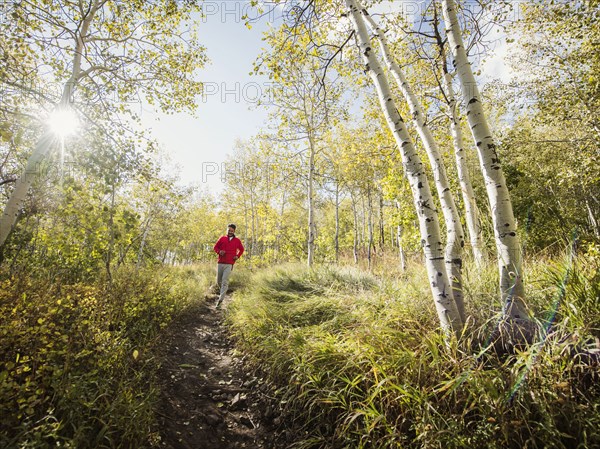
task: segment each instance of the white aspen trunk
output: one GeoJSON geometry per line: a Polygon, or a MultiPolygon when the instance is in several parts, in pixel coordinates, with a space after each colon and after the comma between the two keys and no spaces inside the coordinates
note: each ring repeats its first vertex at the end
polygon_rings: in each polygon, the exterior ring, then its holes
{"type": "Polygon", "coordinates": [[[588,200],[586,198],[585,202],[588,214],[588,218],[590,226],[591,226],[596,238],[600,238],[600,230],[598,224],[588,200]]]}
{"type": "Polygon", "coordinates": [[[266,172],[266,190],[265,194],[263,198],[263,203],[265,203],[264,210],[265,218],[263,221],[263,232],[261,238],[261,258],[263,258],[267,249],[266,238],[269,232],[268,231],[269,221],[267,218],[269,209],[266,204],[270,203],[271,193],[271,165],[270,161],[267,161],[266,172]]]}
{"type": "Polygon", "coordinates": [[[397,237],[399,250],[399,254],[401,269],[403,272],[406,271],[406,259],[403,247],[402,240],[402,226],[398,224],[397,229],[397,237]]]}
{"type": "Polygon", "coordinates": [[[339,210],[340,203],[339,202],[339,183],[336,179],[335,205],[335,260],[337,264],[339,261],[339,233],[340,229],[339,210]]]}
{"type": "Polygon", "coordinates": [[[370,272],[372,268],[372,247],[374,246],[373,227],[373,216],[372,197],[370,187],[367,191],[368,217],[368,246],[367,250],[368,268],[370,272]]]}
{"type": "Polygon", "coordinates": [[[361,195],[361,204],[362,208],[361,212],[361,230],[359,238],[359,252],[361,247],[363,248],[363,254],[364,252],[364,243],[366,239],[367,232],[366,231],[367,228],[366,221],[367,214],[366,213],[365,199],[364,195],[361,195]]]}
{"type": "Polygon", "coordinates": [[[441,326],[446,332],[457,331],[462,327],[462,321],[453,297],[452,287],[445,267],[443,246],[441,238],[437,214],[423,165],[414,146],[403,120],[398,111],[393,100],[387,78],[372,49],[363,17],[363,11],[356,0],[345,0],[358,39],[360,51],[367,70],[376,88],[382,109],[402,155],[404,169],[412,190],[414,204],[418,215],[426,266],[430,282],[430,286],[441,326]]]}
{"type": "Polygon", "coordinates": [[[451,131],[455,153],[455,158],[458,176],[465,209],[465,218],[469,234],[469,238],[475,263],[480,268],[483,264],[484,258],[483,254],[482,233],[481,222],[472,185],[468,171],[465,155],[464,146],[464,142],[460,125],[460,119],[456,110],[456,101],[452,83],[451,75],[446,71],[443,76],[450,115],[450,123],[451,131]]]}
{"type": "Polygon", "coordinates": [[[115,242],[114,218],[115,202],[115,193],[116,187],[113,182],[111,193],[111,201],[108,225],[109,238],[105,264],[108,280],[110,282],[112,282],[112,261],[115,242]]]}
{"type": "Polygon", "coordinates": [[[465,314],[462,287],[462,263],[464,243],[464,233],[460,219],[437,143],[426,121],[426,116],[418,99],[400,67],[390,53],[385,35],[365,9],[363,9],[363,15],[378,39],[384,60],[395,79],[410,109],[414,125],[423,144],[429,159],[434,177],[435,185],[442,209],[447,231],[447,239],[445,251],[445,261],[448,273],[452,281],[454,299],[463,322],[465,321],[465,314]]]}
{"type": "Polygon", "coordinates": [[[309,161],[308,186],[308,252],[307,263],[309,268],[312,267],[314,260],[315,232],[314,203],[314,170],[315,172],[314,162],[315,152],[314,143],[311,136],[309,136],[309,152],[310,150],[309,161]]]}
{"type": "Polygon", "coordinates": [[[256,217],[254,193],[253,186],[250,189],[250,200],[251,222],[251,231],[252,235],[250,249],[250,255],[251,257],[256,255],[256,217]]]}
{"type": "Polygon", "coordinates": [[[382,253],[384,252],[385,242],[385,235],[384,212],[384,203],[383,196],[380,191],[379,194],[379,221],[380,243],[380,248],[382,253]]]}
{"type": "MultiPolygon", "coordinates": [[[[249,239],[249,232],[250,228],[248,224],[248,207],[245,193],[243,193],[244,219],[244,235],[243,240],[246,244],[248,247],[248,254],[244,255],[246,259],[251,260],[251,248],[249,244],[248,245],[249,239]]],[[[242,189],[244,189],[245,191],[245,189],[242,185],[242,189]]]]}
{"type": "MultiPolygon", "coordinates": [[[[282,229],[281,226],[277,226],[276,230],[277,234],[276,243],[276,261],[280,258],[281,251],[282,229]]],[[[281,207],[280,212],[280,220],[283,221],[285,210],[286,201],[285,188],[282,193],[281,207]]]]}
{"type": "MultiPolygon", "coordinates": [[[[403,272],[406,271],[406,258],[402,242],[403,230],[402,226],[399,223],[397,226],[396,233],[398,246],[401,269],[403,272]]],[[[396,201],[396,208],[399,213],[401,209],[399,201],[396,201]]]]}
{"type": "Polygon", "coordinates": [[[528,314],[524,301],[524,293],[521,249],[509,193],[489,125],[485,116],[478,87],[466,54],[456,13],[456,5],[454,0],[443,0],[443,13],[447,35],[462,90],[464,103],[467,109],[466,115],[477,148],[492,213],[500,276],[500,287],[504,316],[508,318],[527,318],[528,314]]]}
{"type": "Polygon", "coordinates": [[[464,205],[465,205],[465,220],[467,225],[471,247],[476,266],[481,267],[484,261],[483,251],[481,222],[475,196],[469,174],[465,156],[464,143],[459,115],[457,111],[457,103],[452,82],[452,76],[448,68],[446,53],[446,44],[439,31],[439,26],[437,6],[434,3],[434,21],[433,30],[440,52],[440,57],[442,65],[442,78],[443,88],[441,86],[449,111],[450,125],[453,142],[456,166],[464,205]]]}
{"type": "MultiPolygon", "coordinates": [[[[39,174],[41,163],[51,151],[57,138],[50,131],[46,131],[38,141],[28,161],[24,172],[17,182],[5,207],[4,212],[0,220],[0,248],[2,248],[13,229],[19,213],[30,187],[39,174]]],[[[70,77],[64,85],[61,100],[56,109],[67,108],[72,98],[74,87],[82,73],[81,65],[84,48],[84,40],[87,36],[92,20],[101,5],[95,0],[86,17],[82,22],[80,32],[76,35],[72,71],[70,77]]]]}
{"type": "Polygon", "coordinates": [[[24,172],[16,182],[10,197],[4,209],[4,213],[0,220],[0,247],[4,246],[6,240],[12,231],[31,185],[41,169],[41,164],[47,154],[51,149],[56,141],[56,137],[51,133],[47,131],[38,141],[28,161],[24,172]]]}
{"type": "Polygon", "coordinates": [[[358,265],[358,224],[357,207],[356,202],[355,195],[351,193],[351,199],[353,214],[354,230],[353,247],[353,251],[354,263],[358,265]]]}

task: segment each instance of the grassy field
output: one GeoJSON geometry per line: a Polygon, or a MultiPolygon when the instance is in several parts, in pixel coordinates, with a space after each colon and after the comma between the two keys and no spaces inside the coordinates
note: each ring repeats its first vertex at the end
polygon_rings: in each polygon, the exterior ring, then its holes
{"type": "MultiPolygon", "coordinates": [[[[296,264],[253,270],[237,266],[232,281],[234,299],[227,311],[227,322],[241,352],[271,385],[282,410],[282,422],[299,430],[295,448],[600,448],[600,389],[598,366],[577,355],[593,347],[600,336],[600,256],[591,252],[583,257],[554,260],[538,258],[527,263],[527,300],[539,325],[540,333],[534,344],[500,356],[489,345],[499,319],[496,270],[493,265],[482,270],[465,267],[465,295],[469,320],[461,337],[449,344],[440,332],[423,267],[413,263],[405,273],[393,267],[373,274],[351,267],[323,266],[310,270],[296,264]]],[[[161,338],[172,319],[192,304],[202,300],[215,275],[213,264],[148,270],[120,270],[112,283],[68,284],[29,274],[0,278],[0,447],[44,448],[49,447],[95,448],[147,447],[160,445],[156,428],[157,370],[160,364],[161,338]]]]}
{"type": "Polygon", "coordinates": [[[255,366],[266,374],[272,383],[286,419],[302,428],[296,448],[569,448],[600,447],[600,394],[598,365],[588,366],[583,358],[574,354],[595,346],[595,338],[600,337],[600,259],[595,254],[575,259],[567,257],[559,261],[537,259],[527,263],[528,302],[541,328],[535,343],[510,354],[497,355],[490,346],[490,337],[500,317],[495,266],[479,271],[468,265],[465,271],[465,288],[469,321],[461,338],[448,345],[440,333],[424,270],[413,264],[406,273],[393,272],[376,276],[351,268],[322,267],[310,270],[295,264],[257,272],[236,296],[227,319],[237,338],[240,350],[248,354],[255,366]]]}

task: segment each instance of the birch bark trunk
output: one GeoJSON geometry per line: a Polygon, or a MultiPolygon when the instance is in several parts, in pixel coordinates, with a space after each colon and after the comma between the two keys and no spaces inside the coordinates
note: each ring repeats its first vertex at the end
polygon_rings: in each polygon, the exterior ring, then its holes
{"type": "Polygon", "coordinates": [[[457,104],[456,97],[452,83],[452,76],[448,68],[446,53],[446,44],[439,31],[439,25],[437,5],[434,5],[434,18],[433,31],[439,48],[442,67],[442,79],[440,86],[447,105],[454,150],[455,160],[463,201],[465,208],[465,219],[467,226],[471,248],[475,262],[478,267],[482,267],[484,260],[483,251],[481,222],[475,196],[469,174],[465,156],[464,143],[460,121],[460,117],[457,111],[457,104]]]}
{"type": "Polygon", "coordinates": [[[112,283],[113,274],[112,273],[112,261],[115,242],[114,216],[115,206],[115,199],[116,187],[113,181],[111,188],[111,200],[109,212],[108,227],[108,246],[106,254],[105,263],[105,267],[109,284],[112,283]]]}
{"type": "Polygon", "coordinates": [[[404,272],[406,271],[406,260],[403,246],[402,241],[402,226],[398,224],[397,229],[397,233],[398,247],[400,263],[401,267],[401,271],[404,272]]]}
{"type": "Polygon", "coordinates": [[[383,254],[385,246],[385,235],[384,212],[384,203],[383,196],[381,192],[379,192],[379,221],[380,243],[380,249],[382,254],[383,254]]]}
{"type": "Polygon", "coordinates": [[[314,201],[314,173],[315,169],[314,164],[315,152],[315,148],[312,136],[309,135],[309,152],[310,150],[309,161],[308,186],[308,252],[307,263],[309,268],[313,266],[314,260],[315,234],[314,201]]]}
{"type": "Polygon", "coordinates": [[[252,184],[250,187],[250,200],[251,222],[251,232],[252,236],[249,250],[249,259],[256,255],[256,211],[254,194],[254,190],[252,184]]]}
{"type": "Polygon", "coordinates": [[[366,11],[362,8],[356,0],[345,0],[346,4],[358,41],[361,55],[366,68],[376,88],[383,112],[400,150],[406,175],[409,181],[413,195],[413,201],[418,214],[420,231],[431,290],[434,298],[437,312],[442,328],[447,331],[458,331],[462,326],[462,321],[455,302],[444,260],[444,254],[437,214],[423,165],[417,153],[403,120],[396,107],[390,91],[389,83],[383,70],[372,49],[363,15],[366,11]]]}
{"type": "Polygon", "coordinates": [[[588,214],[588,218],[590,226],[591,226],[596,238],[600,238],[600,229],[598,225],[598,222],[595,217],[592,209],[590,205],[589,200],[586,199],[585,202],[588,214]]]}
{"type": "Polygon", "coordinates": [[[456,3],[452,0],[442,0],[446,32],[454,60],[453,63],[456,69],[461,85],[464,103],[467,109],[466,114],[471,132],[475,141],[492,213],[500,277],[500,286],[504,317],[516,319],[529,317],[524,300],[524,293],[521,249],[509,193],[496,149],[495,143],[483,109],[480,93],[468,59],[462,38],[456,12],[456,3]]]}
{"type": "Polygon", "coordinates": [[[336,263],[339,263],[339,238],[340,228],[339,209],[340,205],[339,198],[339,183],[336,179],[335,203],[335,242],[334,240],[335,246],[335,259],[336,263]]]}
{"type": "Polygon", "coordinates": [[[451,278],[454,298],[463,322],[465,321],[464,301],[462,291],[462,258],[464,243],[464,233],[456,205],[451,191],[446,172],[439,150],[438,146],[426,121],[426,116],[418,99],[400,67],[391,55],[384,33],[369,14],[367,10],[363,8],[363,14],[372,31],[377,37],[384,61],[387,65],[404,97],[409,106],[413,122],[426,151],[431,165],[437,192],[441,204],[447,232],[447,239],[445,251],[445,260],[447,271],[451,278]]]}
{"type": "MultiPolygon", "coordinates": [[[[403,246],[402,238],[403,234],[403,229],[401,224],[397,225],[396,233],[398,246],[399,256],[402,271],[405,272],[407,267],[406,266],[406,258],[403,246]]],[[[401,209],[399,202],[396,202],[396,207],[399,212],[401,209]]]]}
{"type": "Polygon", "coordinates": [[[373,212],[372,195],[370,187],[367,190],[368,219],[368,245],[367,250],[368,270],[371,271],[372,269],[372,257],[373,253],[372,249],[374,245],[373,219],[373,212]]]}
{"type": "Polygon", "coordinates": [[[351,200],[353,215],[354,230],[353,247],[353,252],[354,262],[356,266],[358,263],[358,224],[357,207],[355,195],[351,191],[351,200]]]}
{"type": "Polygon", "coordinates": [[[452,85],[452,77],[446,70],[443,75],[443,79],[448,99],[448,105],[450,117],[450,124],[458,176],[465,207],[465,219],[467,226],[473,255],[476,265],[480,268],[483,264],[484,258],[482,248],[482,235],[481,222],[472,185],[468,171],[465,155],[464,146],[464,142],[460,125],[460,120],[456,110],[456,100],[452,85]]]}
{"type": "Polygon", "coordinates": [[[46,132],[38,141],[32,153],[27,162],[24,172],[16,182],[10,197],[4,209],[3,215],[0,220],[0,247],[3,247],[7,239],[14,227],[23,204],[27,196],[30,187],[35,179],[39,174],[41,168],[41,164],[45,157],[56,143],[56,137],[50,132],[46,132]]]}

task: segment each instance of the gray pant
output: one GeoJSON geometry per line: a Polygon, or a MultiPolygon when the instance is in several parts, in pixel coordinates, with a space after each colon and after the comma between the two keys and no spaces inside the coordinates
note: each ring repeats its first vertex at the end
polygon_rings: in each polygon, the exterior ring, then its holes
{"type": "Polygon", "coordinates": [[[233,267],[233,265],[229,264],[220,264],[219,262],[217,273],[217,284],[220,288],[220,295],[217,304],[220,304],[223,300],[228,289],[229,282],[229,278],[233,267]]]}

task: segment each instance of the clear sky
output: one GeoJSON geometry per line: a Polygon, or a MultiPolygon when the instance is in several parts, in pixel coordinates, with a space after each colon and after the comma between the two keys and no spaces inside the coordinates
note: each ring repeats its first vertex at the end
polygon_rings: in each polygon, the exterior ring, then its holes
{"type": "Polygon", "coordinates": [[[255,107],[257,100],[268,84],[268,78],[251,76],[252,64],[263,45],[261,32],[267,29],[267,21],[275,19],[281,20],[281,8],[251,26],[252,30],[247,28],[243,19],[244,14],[253,12],[246,1],[203,1],[206,18],[200,18],[199,34],[201,43],[205,46],[210,62],[199,74],[198,78],[205,83],[205,95],[196,99],[199,103],[197,118],[186,114],[164,115],[145,110],[142,114],[143,126],[152,129],[153,136],[158,139],[164,151],[179,168],[182,183],[188,185],[193,184],[208,188],[215,193],[223,189],[220,174],[224,160],[238,138],[245,139],[257,134],[267,117],[267,111],[261,107],[255,107]]]}

